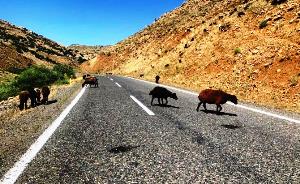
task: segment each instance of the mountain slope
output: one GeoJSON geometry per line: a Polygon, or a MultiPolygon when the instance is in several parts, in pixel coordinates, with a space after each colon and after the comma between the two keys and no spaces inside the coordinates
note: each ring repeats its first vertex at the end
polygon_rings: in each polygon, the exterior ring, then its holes
{"type": "Polygon", "coordinates": [[[101,51],[106,50],[104,49],[108,46],[91,46],[85,45],[73,44],[67,47],[68,48],[74,50],[77,52],[79,52],[81,54],[82,60],[90,60],[95,58],[101,51]]]}
{"type": "Polygon", "coordinates": [[[3,70],[9,71],[13,71],[14,69],[18,69],[25,68],[33,64],[34,62],[34,61],[24,56],[19,53],[13,48],[10,46],[5,45],[2,43],[0,43],[0,68],[3,70]]]}
{"type": "Polygon", "coordinates": [[[1,58],[1,69],[5,70],[9,69],[5,66],[14,66],[16,62],[20,64],[15,67],[27,67],[27,63],[34,64],[50,66],[57,63],[66,64],[73,66],[77,66],[78,65],[75,51],[71,49],[67,49],[66,47],[62,46],[55,42],[24,28],[13,25],[3,20],[0,20],[0,34],[1,58]],[[8,50],[9,56],[3,53],[7,52],[8,50]],[[21,60],[23,62],[17,62],[21,60]]]}
{"type": "Polygon", "coordinates": [[[82,67],[93,72],[101,72],[112,71],[119,74],[137,77],[143,76],[147,80],[153,80],[158,73],[161,77],[162,82],[199,91],[206,88],[218,88],[237,95],[241,100],[300,112],[300,86],[298,81],[300,77],[300,11],[300,0],[279,1],[273,5],[277,1],[255,0],[236,0],[232,1],[210,0],[188,0],[180,7],[171,12],[164,15],[148,27],[112,47],[108,54],[98,54],[98,62],[90,63],[84,63],[82,67]]]}

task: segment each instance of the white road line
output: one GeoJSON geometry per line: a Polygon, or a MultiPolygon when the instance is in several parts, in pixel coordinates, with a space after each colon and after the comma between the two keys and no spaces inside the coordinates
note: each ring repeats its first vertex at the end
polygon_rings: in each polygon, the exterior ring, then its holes
{"type": "Polygon", "coordinates": [[[284,120],[300,124],[300,120],[295,119],[285,116],[280,115],[273,113],[258,109],[250,107],[245,106],[243,105],[239,105],[241,104],[236,105],[230,102],[227,103],[227,104],[236,106],[240,108],[255,112],[259,113],[273,117],[284,120]]]}
{"type": "Polygon", "coordinates": [[[150,115],[155,115],[151,110],[144,105],[138,100],[133,96],[131,95],[129,96],[141,107],[150,115]]]}
{"type": "Polygon", "coordinates": [[[35,157],[37,154],[45,144],[55,131],[61,124],[64,119],[79,100],[84,93],[86,88],[87,87],[84,87],[75,98],[59,116],[43,133],[30,147],[27,151],[19,160],[19,161],[14,164],[13,168],[10,169],[3,177],[0,181],[1,184],[11,184],[15,183],[18,178],[22,173],[28,165],[35,157]]]}
{"type": "Polygon", "coordinates": [[[114,79],[110,78],[111,81],[114,81],[112,80],[114,79]]]}
{"type": "MultiPolygon", "coordinates": [[[[239,105],[241,104],[236,105],[230,102],[227,103],[227,104],[240,108],[248,110],[254,112],[262,114],[273,117],[284,120],[291,122],[292,122],[300,124],[300,120],[291,118],[286,116],[281,115],[266,111],[256,108],[249,107],[244,105],[239,105]]],[[[131,79],[136,80],[147,83],[154,85],[156,85],[169,88],[169,89],[173,89],[187,94],[198,96],[198,93],[186,90],[180,89],[170,86],[159,84],[155,84],[157,83],[142,80],[133,78],[131,77],[125,77],[131,79]]]]}
{"type": "Polygon", "coordinates": [[[115,83],[116,85],[121,88],[122,86],[116,82],[115,83]]]}

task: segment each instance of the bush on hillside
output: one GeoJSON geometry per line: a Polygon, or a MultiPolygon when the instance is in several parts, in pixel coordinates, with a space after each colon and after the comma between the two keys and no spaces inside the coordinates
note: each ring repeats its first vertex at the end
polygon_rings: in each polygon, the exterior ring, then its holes
{"type": "Polygon", "coordinates": [[[79,64],[84,63],[82,62],[88,61],[82,57],[78,57],[77,60],[79,64]]]}
{"type": "Polygon", "coordinates": [[[48,85],[53,83],[59,79],[58,74],[49,69],[44,67],[32,66],[31,67],[20,73],[20,74],[12,84],[16,87],[21,90],[25,90],[31,87],[41,87],[45,85],[48,85]]]}
{"type": "Polygon", "coordinates": [[[15,74],[19,74],[25,70],[26,69],[15,67],[10,67],[6,70],[9,72],[15,74]]]}
{"type": "Polygon", "coordinates": [[[268,24],[268,20],[264,20],[260,22],[259,27],[261,29],[265,28],[268,24]]]}
{"type": "Polygon", "coordinates": [[[297,76],[295,76],[291,78],[290,81],[290,86],[296,86],[298,83],[299,77],[297,76]]]}
{"type": "Polygon", "coordinates": [[[286,2],[288,0],[272,0],[271,4],[274,5],[278,5],[286,2]]]}
{"type": "Polygon", "coordinates": [[[234,54],[240,54],[241,53],[241,49],[237,47],[237,48],[234,49],[234,54]]]}
{"type": "Polygon", "coordinates": [[[12,96],[16,96],[18,94],[19,90],[19,89],[15,87],[15,86],[10,83],[6,83],[8,84],[0,84],[0,101],[5,100],[10,97],[12,96]]]}
{"type": "Polygon", "coordinates": [[[231,27],[229,23],[226,23],[219,26],[219,31],[224,32],[228,31],[230,28],[231,27]]]}
{"type": "Polygon", "coordinates": [[[3,84],[5,83],[0,84],[0,101],[6,99],[11,96],[16,96],[19,92],[23,90],[27,90],[32,87],[34,88],[54,84],[52,83],[61,84],[68,84],[69,82],[69,78],[75,76],[75,73],[72,67],[65,65],[59,64],[54,66],[52,70],[45,67],[36,66],[32,66],[21,72],[20,72],[19,76],[12,80],[8,83],[3,84]]]}
{"type": "Polygon", "coordinates": [[[73,68],[67,65],[62,64],[58,64],[53,67],[53,71],[58,75],[59,79],[68,78],[73,78],[75,77],[75,73],[73,68]]]}

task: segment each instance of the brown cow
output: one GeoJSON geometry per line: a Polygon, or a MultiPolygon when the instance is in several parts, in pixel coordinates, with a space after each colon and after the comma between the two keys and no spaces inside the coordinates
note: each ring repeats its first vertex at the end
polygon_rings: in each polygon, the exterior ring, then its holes
{"type": "Polygon", "coordinates": [[[37,89],[36,91],[33,87],[29,87],[28,90],[22,91],[20,92],[19,97],[20,102],[19,106],[20,110],[23,110],[25,105],[25,109],[27,109],[27,102],[29,98],[31,101],[31,107],[33,107],[37,106],[39,101],[40,101],[40,91],[37,89]]]}
{"type": "Polygon", "coordinates": [[[153,102],[155,98],[158,98],[158,102],[159,104],[163,103],[161,104],[166,105],[168,104],[168,102],[167,98],[169,97],[174,99],[177,100],[178,98],[176,94],[177,93],[173,93],[165,88],[157,86],[157,87],[154,88],[154,89],[150,91],[149,95],[152,95],[151,105],[153,105],[153,102]],[[166,102],[164,104],[163,100],[164,98],[166,102]]]}
{"type": "Polygon", "coordinates": [[[33,107],[37,106],[37,92],[36,91],[33,87],[29,87],[27,91],[28,91],[30,95],[29,96],[29,97],[31,101],[31,107],[33,107]]]}
{"type": "Polygon", "coordinates": [[[48,97],[50,93],[50,90],[48,86],[45,86],[41,88],[41,91],[43,98],[41,101],[42,104],[48,104],[48,97]]]}
{"type": "Polygon", "coordinates": [[[24,105],[26,110],[28,108],[27,106],[27,102],[30,96],[30,95],[29,91],[21,91],[19,95],[19,99],[20,103],[19,106],[18,106],[20,110],[23,110],[24,109],[24,105]]]}
{"type": "Polygon", "coordinates": [[[83,87],[87,84],[91,85],[89,86],[94,85],[94,87],[98,87],[98,79],[96,77],[92,76],[93,77],[86,77],[84,83],[83,81],[82,87],[83,87]]]}
{"type": "Polygon", "coordinates": [[[90,77],[90,74],[84,74],[83,77],[84,81],[85,79],[86,78],[90,77]]]}
{"type": "Polygon", "coordinates": [[[200,101],[198,105],[196,110],[199,111],[199,109],[202,103],[205,110],[206,111],[207,111],[206,107],[206,103],[211,104],[216,104],[217,106],[217,107],[216,111],[219,112],[222,110],[221,104],[225,104],[227,101],[231,101],[235,104],[239,103],[237,102],[237,98],[235,95],[231,95],[225,92],[220,90],[206,89],[202,91],[201,91],[198,97],[198,98],[200,101]]]}
{"type": "Polygon", "coordinates": [[[36,94],[36,99],[37,103],[41,103],[41,90],[37,88],[36,90],[35,88],[36,94]]]}

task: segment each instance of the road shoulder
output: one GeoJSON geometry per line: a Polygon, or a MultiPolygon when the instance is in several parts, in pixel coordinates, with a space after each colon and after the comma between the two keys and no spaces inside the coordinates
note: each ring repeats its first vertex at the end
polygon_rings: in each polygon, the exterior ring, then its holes
{"type": "Polygon", "coordinates": [[[13,106],[0,114],[0,140],[1,138],[0,147],[0,176],[4,175],[13,165],[20,157],[39,136],[52,122],[52,121],[58,117],[63,110],[71,101],[76,95],[81,88],[80,83],[74,83],[70,85],[51,87],[51,93],[49,99],[51,103],[51,101],[54,103],[47,105],[43,105],[23,111],[19,111],[16,107],[16,102],[15,98],[12,101],[13,106]]]}

